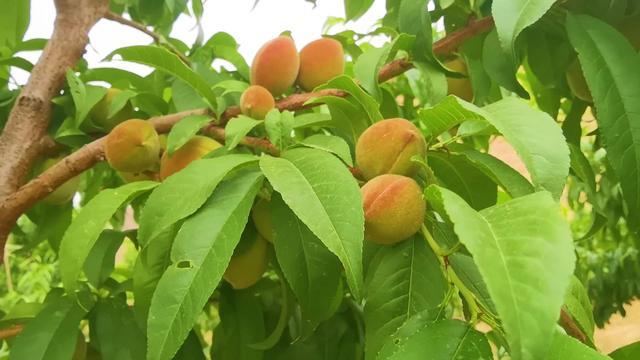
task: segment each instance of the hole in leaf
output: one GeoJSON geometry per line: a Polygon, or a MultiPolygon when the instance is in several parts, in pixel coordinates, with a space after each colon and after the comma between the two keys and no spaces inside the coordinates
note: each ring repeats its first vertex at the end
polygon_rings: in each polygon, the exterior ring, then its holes
{"type": "Polygon", "coordinates": [[[178,262],[176,265],[177,268],[191,268],[193,267],[191,261],[187,260],[185,260],[178,262]]]}

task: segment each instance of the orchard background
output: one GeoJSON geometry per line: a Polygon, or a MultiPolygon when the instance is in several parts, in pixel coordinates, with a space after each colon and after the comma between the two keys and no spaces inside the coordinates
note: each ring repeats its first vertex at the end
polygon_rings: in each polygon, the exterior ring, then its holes
{"type": "MultiPolygon", "coordinates": [[[[308,38],[281,26],[292,21],[281,2],[265,0],[248,3],[275,14],[262,29],[229,7],[217,4],[217,15],[241,23],[260,39],[248,58],[234,34],[216,30],[207,2],[199,0],[4,0],[0,18],[0,239],[4,269],[0,301],[0,357],[13,359],[639,359],[640,347],[633,335],[613,348],[599,344],[595,335],[611,318],[623,318],[640,291],[638,248],[640,188],[640,2],[633,0],[344,0],[342,14],[295,19],[322,27],[323,39],[308,38]],[[87,35],[107,23],[144,34],[141,39],[97,58],[87,35]],[[44,38],[24,36],[40,6],[56,11],[53,31],[44,38]],[[188,20],[195,37],[174,29],[188,20]],[[369,27],[357,22],[364,16],[374,20],[369,27]]],[[[118,43],[117,32],[105,32],[105,43],[118,43]]],[[[314,14],[315,1],[298,0],[314,14]]]]}

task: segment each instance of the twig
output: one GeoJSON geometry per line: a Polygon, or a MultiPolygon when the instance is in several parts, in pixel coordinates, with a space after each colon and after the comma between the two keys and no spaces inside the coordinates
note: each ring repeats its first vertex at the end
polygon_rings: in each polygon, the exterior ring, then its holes
{"type": "Polygon", "coordinates": [[[179,57],[185,64],[190,65],[190,60],[180,51],[163,36],[149,29],[144,25],[131,20],[125,18],[120,15],[110,11],[107,11],[104,16],[104,18],[133,28],[138,30],[146,34],[152,38],[154,42],[165,47],[179,57]]]}
{"type": "Polygon", "coordinates": [[[560,318],[559,322],[568,335],[575,338],[583,343],[587,344],[587,336],[580,328],[573,319],[567,312],[563,307],[560,313],[560,318]]]}
{"type": "MultiPolygon", "coordinates": [[[[0,202],[0,251],[3,251],[6,240],[18,217],[38,201],[53,191],[68,180],[88,169],[103,159],[103,137],[86,145],[53,166],[0,202]]],[[[434,44],[434,52],[440,54],[455,50],[461,43],[480,32],[488,30],[493,24],[493,19],[484,19],[470,23],[469,27],[453,33],[434,44]]],[[[314,93],[308,93],[294,94],[277,102],[276,107],[281,110],[299,110],[311,106],[306,104],[309,100],[321,96],[333,96],[344,97],[348,94],[342,90],[332,89],[327,89],[314,93]]],[[[207,109],[198,109],[185,112],[156,117],[151,119],[159,133],[167,133],[174,124],[187,115],[211,115],[207,109]]],[[[240,109],[236,106],[228,108],[217,120],[203,130],[223,139],[221,128],[232,118],[240,114],[240,109]]],[[[387,80],[399,75],[411,68],[406,60],[396,60],[382,67],[379,74],[379,79],[387,80]]],[[[254,145],[273,151],[261,138],[259,143],[251,139],[244,139],[244,145],[250,146],[254,145]]],[[[353,174],[358,176],[358,169],[350,169],[353,174]]]]}
{"type": "Polygon", "coordinates": [[[24,326],[20,324],[18,324],[7,328],[1,329],[0,330],[0,340],[3,340],[8,339],[14,337],[20,333],[23,330],[24,326]]]}
{"type": "MultiPolygon", "coordinates": [[[[240,144],[259,150],[271,155],[275,156],[279,156],[280,152],[276,146],[266,139],[254,137],[246,136],[240,141],[240,144]]],[[[224,143],[226,134],[224,128],[217,126],[209,126],[203,131],[212,137],[217,140],[224,143]]]]}

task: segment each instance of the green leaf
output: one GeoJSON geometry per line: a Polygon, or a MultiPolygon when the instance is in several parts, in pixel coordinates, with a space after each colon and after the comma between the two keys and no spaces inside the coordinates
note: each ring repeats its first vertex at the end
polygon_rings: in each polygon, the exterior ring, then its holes
{"type": "Polygon", "coordinates": [[[115,255],[124,239],[124,233],[117,231],[107,229],[102,232],[92,248],[84,264],[84,271],[88,280],[94,287],[99,288],[105,280],[109,278],[114,268],[115,262],[115,255]]]}
{"type": "Polygon", "coordinates": [[[491,349],[485,336],[472,328],[469,324],[459,320],[445,320],[432,323],[426,323],[419,327],[412,326],[406,329],[400,329],[397,334],[389,339],[377,360],[419,360],[428,358],[432,360],[467,359],[489,360],[493,359],[491,349]]]}
{"type": "Polygon", "coordinates": [[[589,347],[575,339],[567,335],[556,332],[554,336],[550,349],[548,351],[548,355],[544,360],[564,360],[568,359],[577,360],[606,360],[611,358],[599,353],[595,350],[589,347]]]}
{"type": "Polygon", "coordinates": [[[76,107],[75,120],[75,128],[78,128],[83,121],[87,116],[92,107],[102,99],[105,95],[107,90],[105,88],[92,86],[85,86],[82,82],[71,69],[68,69],[66,75],[66,79],[69,86],[74,103],[76,107]]]}
{"type": "Polygon", "coordinates": [[[570,284],[564,299],[564,305],[563,307],[577,324],[584,334],[588,337],[589,341],[593,344],[593,339],[595,323],[594,320],[593,309],[587,292],[583,285],[577,277],[573,276],[572,275],[570,284]]]}
{"type": "Polygon", "coordinates": [[[497,200],[497,187],[493,180],[475,166],[475,164],[462,155],[448,154],[437,152],[428,152],[427,162],[442,186],[455,192],[459,195],[477,211],[495,204],[497,200]]]}
{"type": "Polygon", "coordinates": [[[527,195],[534,192],[534,188],[528,180],[517,171],[502,161],[489,154],[481,152],[472,148],[451,147],[456,153],[466,157],[481,171],[489,177],[513,198],[527,195]]]}
{"type": "Polygon", "coordinates": [[[140,218],[138,239],[141,246],[146,246],[158,235],[180,220],[194,213],[207,199],[222,179],[232,170],[257,160],[252,156],[239,154],[209,159],[203,159],[195,161],[179,172],[165,179],[149,197],[140,218]]]}
{"type": "Polygon", "coordinates": [[[131,86],[141,91],[153,91],[153,88],[149,81],[140,75],[125,70],[114,68],[96,68],[92,69],[88,69],[80,75],[81,80],[85,82],[98,81],[102,81],[107,82],[119,88],[126,88],[131,86]]]}
{"type": "Polygon", "coordinates": [[[18,68],[28,72],[31,72],[33,69],[33,64],[27,60],[21,57],[11,57],[4,59],[0,60],[0,66],[10,66],[18,68]]]}
{"type": "Polygon", "coordinates": [[[411,54],[418,62],[429,62],[439,64],[434,56],[433,49],[433,43],[432,26],[430,14],[428,10],[428,0],[404,0],[400,3],[398,21],[399,29],[402,33],[406,33],[415,36],[415,41],[411,54]]]}
{"type": "Polygon", "coordinates": [[[147,359],[172,359],[194,325],[204,306],[221,279],[245,226],[253,200],[262,183],[263,175],[258,171],[253,170],[246,172],[241,172],[220,184],[207,201],[197,212],[184,221],[174,241],[171,253],[171,265],[162,276],[157,286],[151,302],[147,331],[149,344],[147,359]]]}
{"type": "Polygon", "coordinates": [[[102,360],[138,360],[146,358],[146,339],[135,320],[134,315],[127,304],[125,295],[123,295],[111,298],[101,299],[95,307],[93,317],[90,322],[91,326],[92,343],[94,339],[99,345],[102,360]]]}
{"type": "Polygon", "coordinates": [[[614,360],[634,360],[640,358],[640,342],[636,342],[631,344],[630,344],[620,348],[609,354],[610,358],[614,360]]]}
{"type": "Polygon", "coordinates": [[[302,309],[302,319],[304,328],[308,333],[316,328],[320,322],[328,319],[336,310],[337,306],[336,302],[342,300],[341,281],[341,266],[335,255],[328,251],[319,239],[296,216],[287,206],[278,194],[274,192],[270,202],[274,235],[274,245],[278,261],[285,276],[302,309]]]}
{"type": "Polygon", "coordinates": [[[485,283],[480,273],[471,256],[465,255],[457,252],[448,257],[448,260],[456,275],[462,282],[474,295],[483,308],[495,316],[497,313],[495,306],[490,296],[485,283]]]}
{"type": "Polygon", "coordinates": [[[206,360],[203,350],[203,345],[201,342],[195,329],[189,332],[188,336],[173,359],[176,360],[206,360]]]}
{"type": "MultiPolygon", "coordinates": [[[[365,92],[362,88],[355,83],[353,79],[345,75],[330,80],[327,84],[318,87],[318,90],[325,89],[337,89],[344,90],[354,98],[352,99],[361,106],[368,118],[370,124],[383,119],[379,109],[380,107],[379,103],[372,97],[365,92]]],[[[318,100],[317,99],[307,102],[312,103],[318,100]]]]}
{"type": "Polygon", "coordinates": [[[253,293],[252,289],[234,291],[227,285],[222,289],[219,308],[220,323],[216,328],[214,334],[215,340],[211,351],[212,359],[221,360],[263,360],[263,352],[249,346],[260,341],[265,338],[265,326],[260,298],[253,293]]]}
{"type": "Polygon", "coordinates": [[[324,113],[306,113],[308,114],[303,114],[295,116],[294,121],[294,129],[298,129],[303,128],[315,126],[324,126],[328,125],[331,121],[331,115],[324,113]]]}
{"type": "MultiPolygon", "coordinates": [[[[250,79],[250,69],[244,58],[242,56],[238,51],[238,44],[232,36],[224,32],[218,32],[211,37],[202,48],[206,51],[211,51],[215,57],[226,60],[235,66],[239,74],[247,81],[250,79]]],[[[211,64],[211,61],[207,62],[211,64]]]]}
{"type": "Polygon", "coordinates": [[[346,164],[353,167],[353,162],[349,146],[345,140],[337,136],[320,134],[315,134],[299,142],[299,144],[312,148],[323,150],[334,154],[340,158],[346,164]]]}
{"type": "Polygon", "coordinates": [[[185,117],[173,126],[167,137],[167,150],[169,155],[171,155],[190,140],[193,136],[197,134],[200,129],[212,119],[204,115],[191,115],[185,117]]]}
{"type": "Polygon", "coordinates": [[[230,150],[234,149],[247,134],[255,127],[264,122],[260,120],[255,120],[249,117],[243,115],[239,115],[239,116],[232,119],[228,122],[225,128],[225,143],[226,147],[230,150]]]}
{"type": "Polygon", "coordinates": [[[504,88],[519,95],[521,97],[528,99],[529,95],[518,81],[516,76],[517,68],[513,56],[506,56],[500,44],[496,30],[493,30],[486,36],[483,44],[482,57],[482,62],[486,71],[487,75],[499,85],[504,88]]]}
{"type": "Polygon", "coordinates": [[[78,289],[77,283],[84,265],[93,247],[107,223],[118,209],[136,197],[156,187],[159,183],[148,181],[129,183],[119,188],[103,190],[82,208],[67,230],[60,245],[60,272],[63,284],[67,292],[71,293],[78,289]]]}
{"type": "Polygon", "coordinates": [[[544,356],[549,348],[565,293],[574,267],[575,257],[570,229],[560,214],[559,206],[546,191],[520,197],[479,212],[475,211],[453,192],[433,185],[426,190],[429,203],[451,221],[460,240],[472,254],[502,321],[510,347],[510,354],[514,360],[538,359],[544,356]]]}
{"type": "Polygon", "coordinates": [[[484,121],[483,117],[472,109],[467,102],[450,94],[434,107],[426,109],[420,109],[418,112],[418,118],[424,129],[425,135],[428,138],[434,139],[442,133],[467,120],[479,120],[484,121]]]}
{"type": "Polygon", "coordinates": [[[80,322],[86,314],[94,305],[93,298],[87,293],[83,293],[82,299],[83,303],[79,303],[80,297],[64,296],[60,289],[53,289],[47,297],[44,308],[24,329],[16,338],[11,347],[9,360],[66,360],[72,358],[76,345],[80,322]]]}
{"type": "Polygon", "coordinates": [[[444,298],[448,285],[443,275],[442,269],[437,257],[427,245],[425,240],[419,236],[415,236],[395,246],[383,246],[377,251],[368,268],[365,284],[365,297],[364,318],[366,331],[366,350],[367,358],[378,359],[377,355],[392,334],[411,317],[415,314],[439,306],[444,298]]]}
{"type": "Polygon", "coordinates": [[[310,103],[322,104],[328,107],[330,114],[329,119],[331,120],[326,125],[335,128],[343,133],[345,137],[349,139],[352,143],[356,142],[359,136],[371,123],[367,116],[360,106],[346,99],[332,96],[324,96],[312,100],[310,103]]]}
{"type": "Polygon", "coordinates": [[[198,94],[205,98],[211,109],[215,109],[216,105],[216,96],[205,80],[187,66],[174,54],[163,48],[154,46],[132,46],[118,49],[111,53],[107,58],[112,58],[116,55],[120,55],[122,60],[144,64],[165,71],[190,85],[198,94]]]}
{"type": "Polygon", "coordinates": [[[512,98],[507,98],[487,106],[482,109],[486,119],[505,137],[514,148],[526,166],[537,189],[544,189],[550,192],[557,199],[561,196],[569,169],[569,150],[560,128],[548,114],[531,107],[523,100],[512,98]]]}
{"type": "Polygon", "coordinates": [[[273,109],[268,112],[265,118],[264,123],[268,139],[279,149],[285,149],[292,141],[291,135],[293,128],[294,120],[294,116],[292,112],[288,111],[281,112],[277,109],[273,109]]]}
{"type": "Polygon", "coordinates": [[[0,14],[0,47],[5,46],[13,48],[21,41],[29,25],[30,19],[30,0],[7,0],[2,3],[3,8],[0,14]]]}
{"type": "Polygon", "coordinates": [[[179,112],[189,110],[205,108],[207,107],[206,101],[187,83],[178,79],[176,79],[171,86],[171,99],[175,108],[179,112]]]}
{"type": "Polygon", "coordinates": [[[344,3],[346,20],[356,20],[366,13],[367,11],[372,5],[374,1],[372,0],[344,0],[344,3]]]}
{"type": "Polygon", "coordinates": [[[128,102],[138,94],[130,90],[124,90],[117,95],[112,101],[109,107],[107,118],[111,118],[112,117],[125,107],[128,102]]]}
{"type": "Polygon", "coordinates": [[[491,12],[494,18],[498,36],[503,51],[514,59],[516,59],[516,55],[515,44],[519,34],[526,28],[540,19],[551,7],[555,2],[555,0],[493,0],[491,12]]]}
{"type": "Polygon", "coordinates": [[[321,150],[304,148],[296,148],[283,153],[281,158],[263,156],[260,160],[260,167],[275,190],[281,194],[284,201],[302,221],[323,243],[330,251],[337,255],[344,267],[348,283],[355,298],[359,300],[362,296],[362,246],[364,235],[364,217],[360,190],[356,181],[344,165],[334,156],[321,150]]]}
{"type": "Polygon", "coordinates": [[[640,226],[637,215],[640,210],[640,130],[636,125],[640,122],[640,89],[638,85],[640,81],[640,56],[628,41],[611,26],[597,19],[587,16],[569,15],[566,22],[570,40],[577,52],[587,83],[592,94],[597,112],[598,129],[602,136],[608,159],[616,175],[620,179],[623,195],[628,208],[628,221],[632,227],[640,226]]]}

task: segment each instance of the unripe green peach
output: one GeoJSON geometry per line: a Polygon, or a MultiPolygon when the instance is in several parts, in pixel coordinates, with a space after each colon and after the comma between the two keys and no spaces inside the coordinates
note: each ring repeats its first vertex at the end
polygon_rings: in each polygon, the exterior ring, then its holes
{"type": "Polygon", "coordinates": [[[283,93],[294,84],[298,73],[300,62],[299,56],[294,43],[290,37],[280,36],[263,45],[256,54],[253,61],[251,69],[251,84],[263,86],[275,96],[281,95],[283,93]]]}
{"type": "Polygon", "coordinates": [[[414,156],[426,157],[426,145],[425,140],[419,129],[408,120],[399,118],[394,118],[380,121],[367,128],[358,139],[356,146],[356,160],[358,167],[365,179],[369,180],[379,175],[386,174],[395,174],[411,176],[417,172],[419,165],[410,160],[414,156]]]}
{"type": "Polygon", "coordinates": [[[221,144],[214,140],[204,136],[195,136],[177,150],[171,155],[165,151],[162,156],[160,166],[160,178],[163,180],[175,173],[181,170],[194,161],[200,159],[210,152],[222,146],[221,144]]]}
{"type": "MultiPolygon", "coordinates": [[[[473,99],[473,90],[471,82],[468,77],[462,78],[455,78],[447,77],[448,93],[450,95],[454,95],[466,101],[471,102],[473,99]]],[[[445,62],[444,65],[449,69],[464,75],[468,75],[467,67],[464,61],[459,58],[458,58],[445,62]]]]}
{"type": "MultiPolygon", "coordinates": [[[[81,179],[80,175],[70,179],[64,183],[43,199],[44,202],[50,204],[58,205],[66,203],[72,200],[73,197],[78,190],[80,183],[81,179]]],[[[38,172],[38,174],[48,169],[63,159],[64,157],[60,156],[55,158],[50,158],[43,161],[38,172]]]]}
{"type": "Polygon", "coordinates": [[[569,66],[567,70],[566,75],[567,82],[573,94],[577,97],[585,101],[589,102],[593,102],[593,99],[580,65],[578,58],[576,58],[569,66]]]}
{"type": "Polygon", "coordinates": [[[386,174],[377,177],[368,182],[361,188],[365,218],[365,237],[370,241],[384,245],[394,244],[406,239],[419,231],[423,223],[426,209],[421,190],[417,183],[411,178],[399,175],[386,174]]]}
{"type": "Polygon", "coordinates": [[[242,253],[233,255],[224,274],[224,279],[231,284],[234,289],[245,289],[253,285],[259,281],[266,270],[268,262],[267,252],[268,244],[266,240],[257,234],[255,241],[242,253]]]}
{"type": "Polygon", "coordinates": [[[271,218],[271,214],[269,208],[268,201],[263,199],[259,199],[253,207],[251,214],[253,222],[257,230],[261,236],[271,243],[273,242],[273,230],[271,218]]]}
{"type": "Polygon", "coordinates": [[[243,92],[240,101],[240,107],[243,114],[258,120],[264,119],[267,113],[275,107],[275,101],[272,94],[265,88],[259,85],[252,85],[243,92]]]}
{"type": "Polygon", "coordinates": [[[106,137],[104,148],[106,159],[113,168],[119,171],[126,172],[140,172],[151,169],[159,163],[160,145],[158,135],[153,125],[148,121],[137,119],[130,119],[116,126],[106,137]]]}
{"type": "Polygon", "coordinates": [[[345,64],[343,47],[339,41],[329,38],[323,38],[314,41],[305,46],[300,52],[300,67],[297,82],[304,90],[309,91],[339,75],[343,74],[345,64]]]}
{"type": "Polygon", "coordinates": [[[119,95],[122,91],[116,88],[109,88],[104,96],[92,109],[90,113],[93,124],[104,130],[108,131],[112,129],[117,125],[133,116],[133,107],[128,101],[124,107],[111,117],[108,116],[110,107],[115,97],[119,95]]]}

